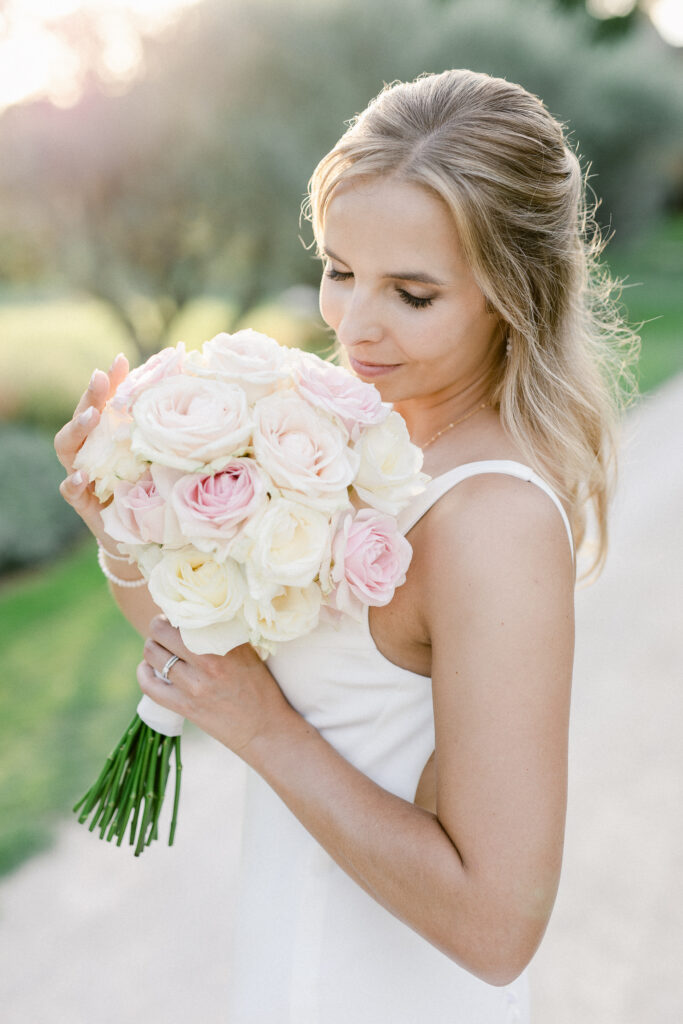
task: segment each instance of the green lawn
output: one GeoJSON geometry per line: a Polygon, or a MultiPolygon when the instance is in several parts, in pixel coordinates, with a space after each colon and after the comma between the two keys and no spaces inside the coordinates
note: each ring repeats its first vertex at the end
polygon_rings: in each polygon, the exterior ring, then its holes
{"type": "Polygon", "coordinates": [[[3,684],[0,693],[0,874],[7,871],[50,842],[52,824],[70,813],[71,807],[92,783],[105,758],[133,714],[140,695],[134,672],[141,655],[142,640],[121,616],[110,595],[96,561],[94,543],[90,539],[43,571],[6,581],[0,589],[0,663],[3,669],[3,684]]]}

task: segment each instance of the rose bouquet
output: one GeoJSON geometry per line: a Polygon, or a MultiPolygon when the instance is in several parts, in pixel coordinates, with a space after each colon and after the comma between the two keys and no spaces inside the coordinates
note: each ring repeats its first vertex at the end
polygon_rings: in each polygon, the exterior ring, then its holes
{"type": "MultiPolygon", "coordinates": [[[[193,653],[222,655],[247,641],[265,658],[278,644],[311,632],[323,615],[361,617],[366,605],[385,605],[404,579],[411,555],[410,545],[397,529],[395,515],[425,486],[421,451],[411,443],[402,417],[381,401],[378,391],[342,369],[250,330],[216,336],[199,351],[186,352],[182,343],[166,349],[129,373],[104,408],[99,422],[82,446],[74,465],[87,475],[101,504],[104,528],[122,556],[137,564],[153,598],[193,653]]],[[[130,822],[130,842],[137,856],[158,834],[158,822],[173,753],[176,767],[175,796],[169,843],[173,843],[179,798],[181,717],[143,697],[124,737],[108,759],[98,780],[74,809],[109,841],[115,837],[120,845],[130,822]]]]}

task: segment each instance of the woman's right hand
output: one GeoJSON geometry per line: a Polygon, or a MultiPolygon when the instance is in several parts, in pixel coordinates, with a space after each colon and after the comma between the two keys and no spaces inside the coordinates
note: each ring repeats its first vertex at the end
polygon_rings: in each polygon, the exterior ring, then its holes
{"type": "Polygon", "coordinates": [[[101,410],[129,371],[128,359],[122,354],[118,354],[108,372],[96,369],[74,412],[72,419],[59,430],[54,439],[55,452],[68,474],[59,487],[62,496],[77,512],[97,539],[104,542],[106,536],[102,523],[100,503],[84,474],[80,471],[74,472],[74,460],[83,443],[99,421],[101,410]]]}

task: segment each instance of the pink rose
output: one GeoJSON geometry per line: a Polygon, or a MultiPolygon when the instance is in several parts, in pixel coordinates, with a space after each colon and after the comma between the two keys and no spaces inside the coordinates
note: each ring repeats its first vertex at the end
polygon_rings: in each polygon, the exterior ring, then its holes
{"type": "Polygon", "coordinates": [[[354,514],[349,513],[344,516],[332,544],[332,580],[337,586],[330,599],[333,606],[357,619],[361,619],[364,605],[383,606],[391,601],[396,587],[402,585],[412,556],[412,546],[399,531],[394,518],[369,509],[362,509],[354,514]]]}
{"type": "Polygon", "coordinates": [[[181,546],[184,541],[173,512],[167,500],[168,495],[164,486],[160,484],[158,468],[152,467],[136,482],[121,481],[114,486],[113,500],[101,513],[105,529],[113,539],[126,545],[163,544],[170,546],[181,546]]]}
{"type": "Polygon", "coordinates": [[[235,458],[228,463],[223,470],[213,475],[192,474],[183,476],[175,483],[171,495],[171,502],[184,536],[200,550],[227,552],[227,543],[235,537],[241,525],[264,505],[267,499],[268,479],[251,458],[235,458]]]}
{"type": "Polygon", "coordinates": [[[380,394],[374,386],[359,380],[346,370],[308,354],[302,354],[303,358],[298,361],[295,376],[297,390],[312,404],[336,416],[343,424],[353,440],[357,440],[362,428],[384,422],[391,408],[382,404],[380,394]]]}
{"type": "Polygon", "coordinates": [[[150,385],[158,382],[169,376],[181,373],[185,357],[185,350],[184,345],[181,341],[176,347],[168,347],[153,355],[144,363],[130,372],[118,387],[110,403],[116,409],[130,408],[138,394],[150,385]]]}

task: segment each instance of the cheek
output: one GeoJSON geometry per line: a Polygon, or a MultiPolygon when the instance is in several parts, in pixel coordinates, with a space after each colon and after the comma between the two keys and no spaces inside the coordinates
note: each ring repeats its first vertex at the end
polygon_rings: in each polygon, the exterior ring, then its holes
{"type": "Polygon", "coordinates": [[[329,287],[329,283],[324,277],[320,285],[319,296],[319,307],[322,318],[327,325],[335,329],[341,318],[341,305],[338,297],[335,297],[334,290],[329,287]]]}

